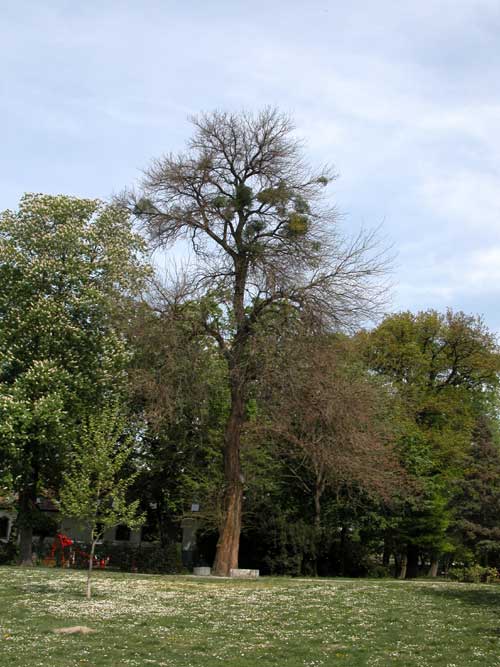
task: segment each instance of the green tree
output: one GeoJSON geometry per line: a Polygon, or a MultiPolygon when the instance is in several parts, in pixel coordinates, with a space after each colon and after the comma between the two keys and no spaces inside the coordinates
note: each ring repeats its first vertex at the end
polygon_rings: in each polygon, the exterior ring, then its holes
{"type": "Polygon", "coordinates": [[[130,373],[134,409],[143,419],[146,426],[141,446],[141,473],[136,483],[150,507],[150,526],[155,528],[162,543],[166,544],[178,534],[181,520],[194,501],[202,507],[198,517],[216,526],[221,483],[221,456],[220,443],[228,407],[228,394],[225,365],[218,352],[212,338],[198,328],[199,318],[196,314],[201,305],[193,303],[177,306],[155,296],[151,299],[154,305],[144,303],[136,311],[131,323],[130,336],[134,351],[134,358],[130,373]]]}
{"type": "Polygon", "coordinates": [[[90,416],[80,425],[79,436],[72,446],[69,466],[64,475],[63,483],[60,493],[60,509],[63,516],[76,518],[89,531],[91,547],[89,557],[86,591],[87,600],[91,598],[91,575],[96,544],[102,537],[106,529],[122,524],[132,528],[138,528],[144,521],[144,515],[138,515],[139,500],[128,501],[127,493],[138,473],[126,471],[134,448],[134,438],[126,433],[127,424],[116,408],[108,407],[99,412],[90,416]]]}
{"type": "Polygon", "coordinates": [[[451,500],[454,484],[462,477],[477,417],[498,385],[500,357],[496,339],[479,318],[448,310],[444,315],[431,310],[415,314],[406,312],[387,317],[377,328],[364,336],[365,351],[370,367],[385,378],[389,388],[400,396],[403,409],[400,418],[399,452],[402,463],[414,480],[419,491],[402,500],[394,520],[391,539],[395,550],[403,549],[408,560],[407,576],[416,576],[419,556],[426,555],[432,560],[432,572],[436,573],[438,556],[449,547],[447,533],[452,517],[451,500]]]}
{"type": "Polygon", "coordinates": [[[455,511],[452,531],[462,547],[463,560],[475,561],[485,566],[500,567],[500,441],[497,424],[491,416],[481,415],[478,419],[474,430],[472,445],[467,459],[463,478],[459,480],[453,500],[455,511]]]}
{"type": "Polygon", "coordinates": [[[291,121],[275,110],[267,109],[256,115],[246,114],[211,113],[194,119],[195,131],[187,154],[170,155],[155,161],[146,173],[141,193],[130,197],[129,205],[146,224],[157,245],[168,247],[179,239],[188,239],[196,259],[192,272],[183,284],[185,298],[199,300],[206,304],[203,321],[207,333],[213,337],[227,366],[230,406],[223,438],[224,470],[224,510],[214,567],[216,574],[226,575],[237,566],[245,482],[241,466],[241,440],[251,385],[255,377],[252,343],[256,329],[270,311],[293,308],[308,309],[324,322],[337,327],[350,324],[369,314],[379,305],[380,286],[372,279],[382,274],[384,261],[373,250],[373,236],[361,236],[353,242],[345,242],[339,232],[335,210],[322,199],[322,191],[332,178],[328,171],[311,172],[304,160],[301,146],[294,137],[291,121]]]}
{"type": "Polygon", "coordinates": [[[106,402],[124,383],[129,354],[118,324],[130,296],[138,290],[145,271],[142,255],[144,248],[143,240],[134,232],[129,218],[120,207],[106,205],[99,201],[62,196],[28,194],[23,197],[17,211],[4,211],[0,217],[0,468],[10,471],[8,477],[19,498],[18,511],[22,563],[31,565],[32,531],[37,493],[45,486],[57,487],[74,430],[86,412],[106,402]]]}
{"type": "Polygon", "coordinates": [[[388,501],[404,484],[405,475],[392,449],[392,397],[379,379],[368,373],[352,340],[346,336],[318,335],[294,320],[288,332],[283,324],[278,330],[280,345],[260,345],[268,359],[263,364],[268,376],[260,378],[257,394],[260,410],[247,431],[271,439],[282,469],[284,495],[273,502],[279,512],[289,517],[284,522],[308,525],[315,536],[316,556],[306,558],[309,570],[324,571],[325,557],[334,536],[340,532],[343,537],[342,550],[354,524],[345,511],[339,511],[343,498],[356,498],[356,504],[388,501]]]}

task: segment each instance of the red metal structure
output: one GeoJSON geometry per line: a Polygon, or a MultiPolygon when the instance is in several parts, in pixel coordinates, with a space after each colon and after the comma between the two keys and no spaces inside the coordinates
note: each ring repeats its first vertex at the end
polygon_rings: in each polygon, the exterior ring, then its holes
{"type": "MultiPolygon", "coordinates": [[[[56,554],[60,550],[60,563],[61,567],[67,567],[74,565],[76,556],[88,561],[91,555],[77,547],[74,541],[66,535],[61,533],[57,533],[54,539],[49,555],[43,560],[43,564],[47,566],[55,567],[57,563],[56,554]]],[[[94,555],[93,560],[93,568],[105,569],[109,561],[109,558],[100,558],[94,555]]]]}

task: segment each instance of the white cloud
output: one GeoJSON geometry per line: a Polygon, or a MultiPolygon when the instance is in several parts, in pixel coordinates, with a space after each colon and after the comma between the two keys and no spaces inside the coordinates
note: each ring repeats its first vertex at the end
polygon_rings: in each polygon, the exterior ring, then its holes
{"type": "Polygon", "coordinates": [[[141,5],[116,0],[70,4],[57,0],[36,4],[21,1],[4,12],[0,29],[3,144],[0,159],[0,207],[13,206],[21,191],[46,189],[104,196],[129,184],[151,157],[181,146],[191,130],[184,119],[189,112],[219,107],[235,109],[275,104],[295,115],[300,135],[306,139],[312,163],[331,161],[342,176],[332,189],[349,229],[386,221],[384,232],[400,246],[398,306],[417,308],[438,304],[460,307],[474,296],[496,318],[492,294],[500,298],[496,249],[500,243],[500,95],[497,84],[500,55],[497,39],[500,17],[499,0],[448,0],[330,3],[318,0],[256,0],[250,5],[225,1],[210,3],[194,0],[187,4],[149,0],[141,5]]]}
{"type": "Polygon", "coordinates": [[[468,248],[479,242],[484,242],[485,237],[500,239],[500,172],[492,173],[486,173],[479,169],[475,171],[461,167],[455,168],[451,164],[447,173],[430,173],[422,180],[419,190],[423,203],[449,230],[451,239],[466,236],[468,240],[468,248]],[[479,238],[475,238],[475,234],[479,234],[479,238]]]}

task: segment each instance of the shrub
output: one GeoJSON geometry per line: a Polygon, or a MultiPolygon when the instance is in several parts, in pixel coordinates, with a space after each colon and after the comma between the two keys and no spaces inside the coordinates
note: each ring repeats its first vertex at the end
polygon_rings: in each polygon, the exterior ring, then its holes
{"type": "MultiPolygon", "coordinates": [[[[171,574],[180,572],[182,568],[179,550],[174,542],[164,547],[156,543],[149,543],[148,545],[120,544],[104,542],[96,547],[96,557],[98,561],[106,560],[106,567],[123,571],[129,571],[148,573],[171,574]]],[[[75,550],[75,567],[85,569],[88,565],[88,554],[90,550],[90,544],[77,543],[75,550]]]]}
{"type": "Polygon", "coordinates": [[[314,527],[302,521],[291,521],[286,517],[278,515],[263,516],[259,529],[253,532],[244,533],[242,537],[241,562],[241,567],[255,567],[260,569],[262,574],[297,576],[306,575],[316,575],[316,569],[318,538],[314,527]]]}
{"type": "Polygon", "coordinates": [[[449,578],[456,581],[472,583],[495,583],[500,582],[500,574],[496,568],[480,566],[478,563],[470,566],[456,566],[449,569],[448,574],[449,578]]]}
{"type": "Polygon", "coordinates": [[[388,578],[392,576],[391,569],[387,566],[382,565],[377,563],[373,563],[368,565],[367,569],[366,576],[370,578],[388,578]]]}
{"type": "Polygon", "coordinates": [[[13,564],[17,562],[19,554],[19,549],[17,544],[12,541],[6,542],[0,542],[0,565],[13,564]]]}
{"type": "Polygon", "coordinates": [[[171,574],[177,573],[181,571],[182,567],[179,550],[175,543],[171,543],[164,548],[159,544],[155,544],[145,547],[139,547],[135,555],[135,566],[139,572],[171,574]]]}

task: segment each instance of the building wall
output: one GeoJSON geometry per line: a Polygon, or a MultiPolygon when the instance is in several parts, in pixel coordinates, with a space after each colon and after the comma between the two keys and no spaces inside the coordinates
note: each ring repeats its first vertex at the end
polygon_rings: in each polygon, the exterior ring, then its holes
{"type": "MultiPolygon", "coordinates": [[[[81,526],[77,520],[69,518],[63,518],[60,522],[59,531],[76,541],[86,542],[90,542],[90,534],[88,530],[81,526]]],[[[104,541],[119,542],[134,544],[140,544],[141,540],[141,530],[134,530],[130,531],[130,540],[116,540],[116,528],[114,527],[107,530],[104,535],[104,541]]],[[[4,518],[8,519],[8,527],[6,537],[0,537],[0,542],[7,542],[9,538],[13,525],[17,515],[16,511],[5,509],[0,509],[0,521],[4,518]]]]}
{"type": "MultiPolygon", "coordinates": [[[[71,518],[64,518],[61,520],[60,531],[75,541],[86,542],[90,542],[90,531],[79,523],[78,520],[71,518]]],[[[138,545],[141,541],[141,530],[130,530],[130,538],[127,540],[117,540],[116,535],[117,527],[112,527],[104,532],[102,540],[103,541],[128,543],[138,545]]]]}
{"type": "Polygon", "coordinates": [[[1,536],[2,534],[0,532],[0,542],[7,542],[9,538],[13,523],[15,519],[16,514],[10,510],[0,509],[0,521],[7,519],[8,522],[7,529],[5,536],[1,536]]]}

